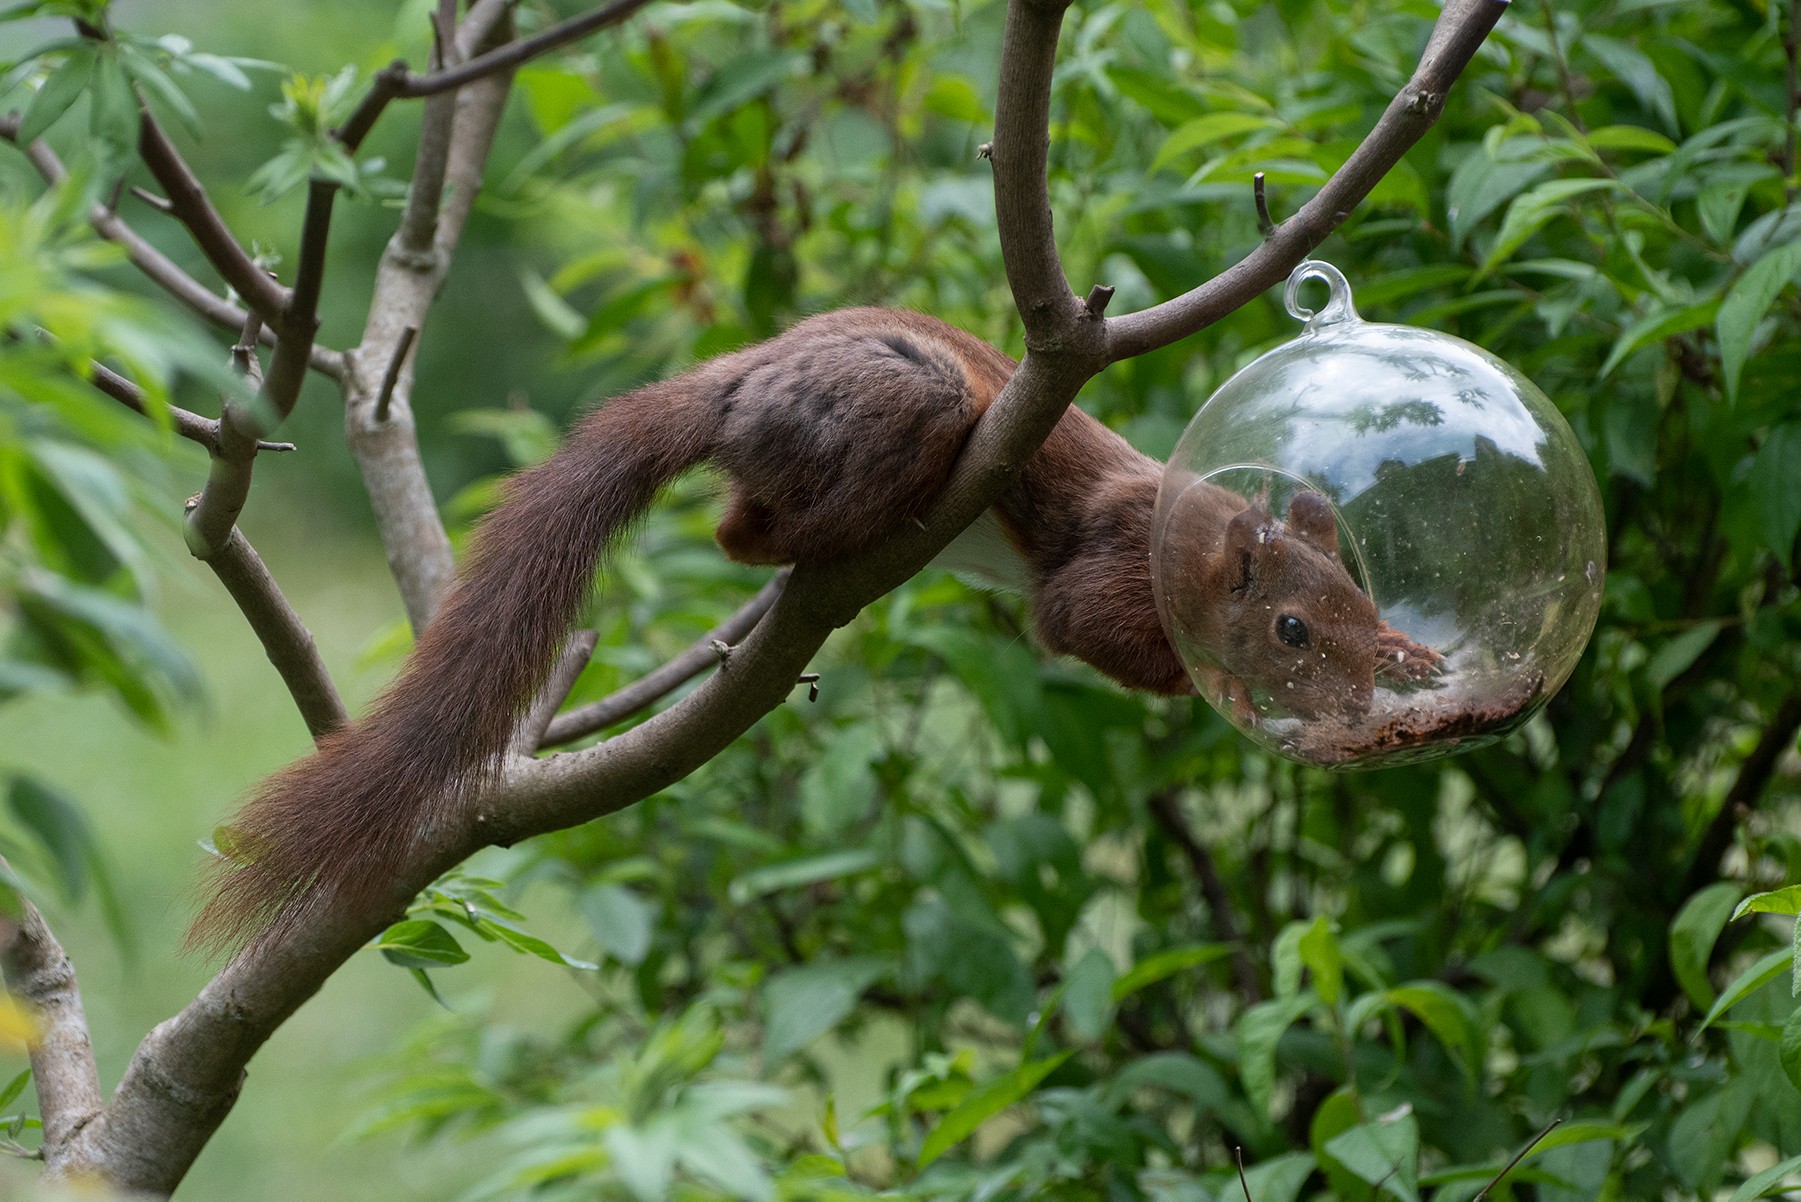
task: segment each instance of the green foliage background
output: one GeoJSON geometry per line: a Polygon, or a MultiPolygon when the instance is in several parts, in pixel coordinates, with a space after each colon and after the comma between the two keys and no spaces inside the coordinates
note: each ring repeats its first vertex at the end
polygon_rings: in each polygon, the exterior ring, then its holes
{"type": "MultiPolygon", "coordinates": [[[[475,867],[511,883],[447,882],[388,949],[448,1002],[366,1072],[361,1103],[318,1103],[315,1122],[419,1141],[378,1172],[424,1181],[449,1162],[475,1197],[1235,1199],[1237,1147],[1256,1202],[1316,1197],[1468,1200],[1551,1119],[1565,1120],[1489,1197],[1549,1199],[1762,1197],[1801,1157],[1801,1026],[1790,980],[1796,894],[1775,893],[1735,919],[1739,899],[1801,881],[1801,621],[1796,558],[1801,515],[1800,213],[1788,9],[1722,0],[1517,1],[1425,140],[1321,253],[1352,277],[1364,315],[1457,332],[1523,368],[1567,414],[1603,483],[1612,551],[1606,608],[1582,667],[1539,720],[1503,745],[1428,766],[1336,777],[1269,760],[1199,704],[1142,701],[1032,649],[1020,605],[927,572],[829,644],[818,703],[797,699],[691,780],[626,813],[475,867]],[[518,997],[571,973],[582,1000],[554,1009],[518,997]],[[507,959],[486,940],[596,968],[507,959]],[[502,933],[524,924],[569,954],[502,933]]],[[[491,471],[541,454],[570,409],[840,304],[922,307],[1018,352],[978,146],[990,130],[1001,5],[923,1],[660,4],[614,35],[524,71],[484,204],[421,352],[423,435],[449,514],[465,523],[493,497],[491,471]]],[[[59,335],[0,348],[0,584],[8,598],[0,682],[41,732],[55,693],[100,689],[204,758],[192,672],[146,604],[176,546],[172,501],[198,477],[195,457],[71,379],[98,352],[191,407],[210,411],[224,341],[182,325],[80,234],[81,192],[45,195],[17,154],[0,150],[0,318],[59,335]]],[[[1066,22],[1053,118],[1053,210],[1071,281],[1114,284],[1121,313],[1193,286],[1256,244],[1249,175],[1264,170],[1280,217],[1342,160],[1411,69],[1435,6],[1343,0],[1079,3],[1066,22]]],[[[293,731],[178,803],[153,778],[81,789],[40,749],[15,755],[4,837],[33,889],[112,881],[114,924],[159,940],[131,974],[162,977],[167,903],[186,879],[184,858],[94,873],[132,854],[118,810],[145,797],[199,838],[240,786],[299,746],[297,722],[293,731]]],[[[684,484],[612,571],[592,613],[602,646],[576,693],[598,697],[698,636],[759,583],[710,548],[708,488],[684,484]]],[[[328,389],[311,389],[294,421],[302,456],[258,467],[267,554],[278,576],[341,576],[360,625],[399,608],[367,584],[364,516],[328,389]]],[[[260,9],[198,3],[114,19],[128,33],[185,32],[196,50],[278,60],[317,77],[424,53],[424,4],[260,9]]],[[[282,150],[274,73],[252,69],[250,103],[174,43],[143,51],[197,106],[196,161],[243,235],[291,256],[297,209],[234,186],[282,150]]],[[[1081,400],[1148,452],[1162,455],[1213,384],[1293,330],[1270,296],[1192,341],[1106,372],[1081,400]]],[[[404,176],[411,112],[391,113],[356,175],[368,198],[335,232],[324,341],[355,338],[373,258],[394,221],[373,156],[404,176]]],[[[49,133],[96,190],[119,169],[98,84],[49,133]]],[[[57,51],[8,77],[16,106],[68,56],[57,51]]],[[[343,995],[328,1001],[364,1048],[386,1034],[343,995]]],[[[111,954],[98,935],[72,949],[84,967],[111,954]]],[[[254,1070],[248,1093],[304,1091],[254,1070]]],[[[248,652],[229,671],[276,691],[248,652]]],[[[398,625],[368,645],[391,663],[398,625]]]]}

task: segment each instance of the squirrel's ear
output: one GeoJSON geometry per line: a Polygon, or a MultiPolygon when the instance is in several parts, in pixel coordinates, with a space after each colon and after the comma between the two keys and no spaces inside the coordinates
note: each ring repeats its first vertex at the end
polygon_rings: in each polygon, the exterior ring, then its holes
{"type": "Polygon", "coordinates": [[[1224,561],[1228,564],[1237,566],[1233,591],[1239,591],[1252,584],[1255,575],[1254,564],[1271,551],[1280,535],[1268,509],[1260,501],[1249,505],[1234,516],[1228,523],[1223,540],[1224,561]]]}
{"type": "Polygon", "coordinates": [[[1317,549],[1335,561],[1339,561],[1337,527],[1328,502],[1319,492],[1303,491],[1295,494],[1291,500],[1286,524],[1290,530],[1304,538],[1317,549]]]}

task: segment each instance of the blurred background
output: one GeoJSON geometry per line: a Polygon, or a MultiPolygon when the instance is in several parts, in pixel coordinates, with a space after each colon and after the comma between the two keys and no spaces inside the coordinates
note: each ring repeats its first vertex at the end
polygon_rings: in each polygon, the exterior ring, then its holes
{"type": "MultiPolygon", "coordinates": [[[[1519,0],[1428,136],[1326,246],[1368,317],[1445,329],[1496,351],[1537,380],[1570,419],[1604,486],[1611,540],[1607,609],[1584,664],[1544,717],[1500,746],[1456,760],[1351,778],[1295,768],[1249,747],[1201,704],[1142,700],[1034,650],[1023,606],[929,571],[833,638],[817,706],[796,701],[683,785],[612,820],[477,860],[536,934],[599,970],[569,969],[461,935],[471,962],[432,973],[442,1005],[374,951],[358,957],[272,1041],[181,1197],[430,1198],[667,1196],[1221,1198],[1237,1188],[1229,1148],[1244,1147],[1259,1199],[1398,1196],[1357,1140],[1381,1140],[1409,1189],[1464,1200],[1554,1114],[1576,1134],[1547,1144],[1510,1198],[1703,1197],[1801,1151],[1798,1074],[1780,1050],[1794,1002],[1766,962],[1789,938],[1785,918],[1727,919],[1739,897],[1801,880],[1796,530],[1801,527],[1800,360],[1792,13],[1766,4],[1519,0]],[[981,1138],[932,1145],[955,1113],[981,1138]],[[645,1150],[650,1131],[680,1130],[663,1161],[645,1150]]],[[[666,4],[520,73],[477,211],[420,345],[414,402],[433,489],[457,532],[491,503],[496,473],[543,455],[576,409],[832,306],[874,302],[923,308],[1019,354],[978,146],[990,136],[1002,5],[971,0],[731,3],[666,4]]],[[[204,841],[250,783],[305,751],[307,735],[239,616],[180,543],[179,505],[205,474],[199,450],[43,381],[92,349],[183,406],[212,415],[230,333],[198,329],[119,263],[98,260],[19,154],[0,146],[0,319],[55,328],[67,349],[3,357],[0,769],[15,790],[0,833],[78,966],[107,1084],[146,1030],[192,997],[209,965],[176,951],[204,841]]],[[[1123,314],[1202,282],[1258,243],[1249,177],[1263,170],[1278,220],[1340,163],[1410,72],[1437,8],[1416,0],[1162,0],[1078,5],[1066,22],[1053,116],[1053,210],[1070,280],[1113,284],[1123,314]]],[[[429,4],[116,2],[111,26],[150,39],[194,107],[197,137],[166,121],[236,233],[290,271],[302,199],[256,176],[296,133],[272,114],[284,79],[426,61],[429,4]],[[191,65],[194,52],[245,58],[246,91],[191,65]]],[[[327,380],[312,380],[284,432],[299,452],[261,457],[244,527],[306,621],[353,709],[390,676],[409,639],[327,380]]],[[[694,640],[761,583],[711,548],[709,482],[683,483],[614,566],[590,617],[602,644],[576,695],[598,697],[694,640]]],[[[1082,394],[1085,407],[1159,457],[1218,381],[1295,330],[1272,293],[1190,342],[1110,369],[1082,394]]],[[[371,139],[332,235],[321,342],[354,345],[417,133],[419,108],[393,105],[371,139]]],[[[0,24],[6,108],[21,107],[57,57],[26,59],[66,21],[0,24]]],[[[106,174],[86,99],[47,134],[67,160],[106,174]]],[[[167,218],[126,197],[127,219],[202,280],[208,269],[167,218]]],[[[0,1192],[25,1190],[33,1166],[0,1163],[0,1192]]],[[[578,6],[521,3],[526,30],[578,6]]],[[[25,1058],[0,1052],[0,1084],[25,1058]]]]}

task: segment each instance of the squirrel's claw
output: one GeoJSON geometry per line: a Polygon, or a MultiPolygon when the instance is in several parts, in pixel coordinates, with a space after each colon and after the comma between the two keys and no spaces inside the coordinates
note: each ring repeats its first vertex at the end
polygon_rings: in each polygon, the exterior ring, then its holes
{"type": "Polygon", "coordinates": [[[1444,656],[1430,648],[1411,639],[1407,635],[1384,622],[1378,627],[1376,651],[1376,675],[1383,678],[1408,682],[1424,680],[1440,672],[1444,663],[1444,656]]]}

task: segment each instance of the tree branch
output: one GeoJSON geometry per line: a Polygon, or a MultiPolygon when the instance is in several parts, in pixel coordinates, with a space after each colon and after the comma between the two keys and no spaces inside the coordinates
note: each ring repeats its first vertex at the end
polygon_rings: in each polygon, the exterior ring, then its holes
{"type": "Polygon", "coordinates": [[[398,95],[411,98],[429,96],[456,89],[488,76],[509,72],[528,61],[623,20],[648,4],[650,0],[614,0],[600,8],[557,23],[529,38],[509,42],[479,55],[460,65],[423,76],[410,76],[401,84],[398,95]]]}
{"type": "Polygon", "coordinates": [[[1209,326],[1281,281],[1338,226],[1437,119],[1449,90],[1507,7],[1508,0],[1448,0],[1414,74],[1363,141],[1313,198],[1291,217],[1279,224],[1250,254],[1217,277],[1181,296],[1140,312],[1107,320],[1106,353],[1111,362],[1153,351],[1209,326]]]}
{"type": "Polygon", "coordinates": [[[269,570],[238,527],[233,526],[218,552],[202,558],[215,573],[248,622],[286,686],[314,740],[347,722],[347,713],[311,635],[281,591],[269,570]]]}
{"type": "Polygon", "coordinates": [[[140,119],[140,155],[163,190],[173,215],[185,226],[204,255],[225,280],[265,322],[285,334],[281,321],[288,293],[250,258],[213,206],[202,185],[147,109],[140,119]]]}
{"type": "Polygon", "coordinates": [[[1016,0],[1008,6],[1002,51],[1000,84],[996,107],[996,134],[988,153],[994,167],[996,215],[1005,269],[1015,304],[1024,322],[1028,349],[1043,350],[1070,327],[1072,314],[1086,311],[1070,289],[1057,252],[1048,189],[1049,111],[1057,43],[1068,0],[1016,0]]]}
{"type": "Polygon", "coordinates": [[[47,1175],[53,1180],[66,1178],[68,1144],[101,1111],[102,1099],[94,1056],[74,966],[33,904],[21,895],[22,916],[18,924],[0,918],[0,966],[8,989],[30,1007],[41,1028],[30,1049],[29,1058],[42,1121],[47,1175]]]}
{"type": "MultiPolygon", "coordinates": [[[[452,91],[430,97],[425,101],[414,171],[397,237],[402,246],[415,253],[428,252],[434,243],[456,113],[456,93],[452,91]]],[[[454,55],[458,64],[467,57],[459,52],[454,31],[455,0],[440,0],[434,19],[435,70],[441,70],[450,64],[443,60],[445,55],[454,55]]]]}
{"type": "Polygon", "coordinates": [[[588,662],[597,643],[597,632],[582,629],[571,636],[516,732],[508,752],[509,756],[530,757],[543,742],[546,729],[588,662]]]}
{"type": "Polygon", "coordinates": [[[680,654],[638,680],[601,699],[553,717],[543,729],[537,747],[546,748],[561,744],[616,724],[655,703],[690,680],[722,662],[717,645],[734,646],[748,634],[779,597],[789,577],[785,570],[773,578],[738,610],[680,654]]]}
{"type": "MultiPolygon", "coordinates": [[[[96,361],[91,366],[91,381],[98,390],[136,412],[149,416],[148,402],[142,391],[136,384],[96,361]]],[[[204,447],[211,453],[216,452],[219,438],[219,422],[173,405],[167,405],[165,409],[177,434],[204,447]]],[[[285,452],[295,450],[293,443],[259,441],[256,448],[260,451],[285,452]]]]}
{"type": "MultiPolygon", "coordinates": [[[[201,492],[189,502],[184,522],[184,538],[192,555],[206,561],[221,552],[247,499],[262,426],[243,406],[228,396],[222,398],[221,413],[207,479],[201,492]]],[[[260,318],[254,313],[248,317],[238,344],[253,347],[261,326],[260,318]]],[[[254,353],[242,357],[244,377],[253,384],[262,382],[254,353]]]]}
{"type": "MultiPolygon", "coordinates": [[[[510,75],[487,77],[458,92],[450,137],[442,150],[446,161],[435,169],[421,152],[406,211],[417,211],[411,194],[429,183],[433,199],[443,196],[432,243],[421,251],[408,246],[399,232],[389,243],[379,266],[361,345],[348,355],[352,368],[345,379],[346,439],[360,469],[389,562],[413,629],[422,631],[454,578],[455,566],[448,537],[439,518],[416,439],[411,403],[412,375],[401,345],[423,329],[477,195],[494,135],[510,86],[510,75]],[[385,383],[389,365],[399,364],[393,384],[385,383]]],[[[511,31],[509,21],[496,25],[493,36],[503,37],[511,31]]]]}
{"type": "MultiPolygon", "coordinates": [[[[246,311],[200,284],[129,226],[116,211],[97,204],[89,212],[89,223],[101,237],[122,247],[133,265],[152,282],[204,318],[220,326],[236,330],[245,326],[246,311]]],[[[59,158],[41,138],[18,148],[50,186],[63,186],[68,175],[59,158]]],[[[308,361],[312,369],[333,379],[341,379],[346,368],[340,352],[314,345],[308,361]]],[[[18,118],[14,116],[0,117],[0,138],[17,145],[18,118]]],[[[264,326],[259,341],[272,347],[277,340],[274,331],[264,326]]]]}
{"type": "Polygon", "coordinates": [[[469,7],[462,21],[456,29],[454,62],[460,64],[466,62],[483,48],[499,44],[491,40],[500,23],[508,18],[517,0],[476,0],[469,7]]]}
{"type": "MultiPolygon", "coordinates": [[[[722,750],[784,698],[830,631],[916,572],[995,500],[1053,428],[1081,385],[1104,364],[1110,348],[1101,344],[1102,323],[1044,288],[1048,256],[1031,242],[1049,234],[1027,206],[1013,209],[1003,247],[1024,247],[1030,261],[1008,267],[1029,304],[1040,304],[1024,361],[974,429],[941,495],[917,523],[905,523],[879,545],[846,560],[794,569],[791,582],[722,667],[681,700],[644,723],[596,747],[513,764],[506,778],[483,789],[425,831],[379,903],[358,909],[332,895],[321,897],[308,923],[288,928],[237,955],[183,1012],[160,1026],[141,1044],[107,1113],[82,1131],[83,1146],[110,1179],[165,1193],[177,1183],[232,1103],[251,1055],[361,944],[401,911],[420,888],[476,850],[613,813],[679,780],[722,750]]],[[[996,164],[996,189],[1043,188],[1043,181],[1019,179],[1020,164],[1043,160],[1028,147],[1044,141],[1047,110],[1035,100],[1047,37],[1054,50],[1055,4],[1008,21],[1036,46],[1028,68],[1003,71],[997,137],[1017,147],[996,164]]],[[[394,330],[371,361],[385,365],[402,327],[416,325],[442,268],[418,269],[392,260],[393,247],[382,271],[400,314],[386,314],[380,289],[370,322],[387,321],[394,330]]],[[[467,110],[459,114],[452,142],[463,146],[471,194],[493,129],[480,130],[467,110]]],[[[437,240],[441,248],[461,229],[448,205],[437,240]]],[[[501,81],[478,112],[495,114],[507,86],[501,81]]],[[[1138,326],[1146,350],[1168,319],[1138,326]]],[[[408,413],[403,378],[389,425],[408,413]]],[[[352,404],[352,444],[368,416],[352,404]]],[[[449,172],[455,197],[458,158],[454,144],[449,172]]],[[[393,530],[383,527],[394,557],[393,530]]]]}

